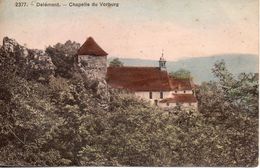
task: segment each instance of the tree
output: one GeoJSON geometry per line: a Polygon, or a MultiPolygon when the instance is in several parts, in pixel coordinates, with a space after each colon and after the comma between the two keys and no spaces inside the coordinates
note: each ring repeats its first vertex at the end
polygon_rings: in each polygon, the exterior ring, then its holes
{"type": "Polygon", "coordinates": [[[63,44],[59,43],[55,44],[54,46],[50,46],[46,48],[45,52],[51,57],[53,64],[58,68],[55,70],[55,74],[61,76],[61,77],[70,78],[73,76],[73,65],[75,56],[80,46],[80,44],[73,41],[72,43],[69,39],[68,41],[63,44]]]}
{"type": "Polygon", "coordinates": [[[125,65],[118,59],[120,58],[116,58],[114,59],[111,61],[110,60],[109,66],[112,67],[121,67],[125,65]]]}
{"type": "Polygon", "coordinates": [[[213,133],[209,138],[214,137],[214,143],[216,143],[215,149],[211,149],[211,153],[206,155],[206,159],[216,166],[220,165],[231,166],[256,166],[258,161],[258,139],[258,81],[254,74],[251,73],[247,74],[243,73],[236,77],[228,71],[224,61],[220,61],[215,64],[212,70],[218,81],[205,83],[200,87],[198,95],[200,112],[204,115],[208,124],[208,128],[214,128],[213,133]],[[217,156],[221,155],[223,157],[219,160],[217,156]]]}
{"type": "Polygon", "coordinates": [[[180,69],[174,72],[172,72],[169,74],[173,77],[180,79],[189,79],[191,76],[191,72],[185,69],[180,69]]]}
{"type": "Polygon", "coordinates": [[[258,80],[255,73],[241,74],[237,77],[229,72],[223,61],[216,63],[212,70],[216,78],[215,82],[206,82],[201,85],[197,94],[199,102],[200,113],[197,113],[176,108],[165,111],[137,98],[125,91],[108,88],[108,98],[104,98],[104,92],[98,90],[98,85],[94,85],[87,79],[73,73],[71,78],[52,77],[48,83],[42,84],[34,80],[29,80],[22,75],[18,77],[16,73],[20,67],[15,64],[15,59],[0,49],[0,165],[41,166],[177,166],[257,166],[258,159],[258,80]]]}

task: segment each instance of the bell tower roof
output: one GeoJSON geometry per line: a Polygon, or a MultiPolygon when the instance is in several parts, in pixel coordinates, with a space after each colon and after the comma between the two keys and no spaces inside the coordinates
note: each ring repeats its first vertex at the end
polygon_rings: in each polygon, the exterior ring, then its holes
{"type": "Polygon", "coordinates": [[[166,61],[164,57],[164,54],[162,50],[162,54],[159,60],[160,61],[166,61]]]}
{"type": "Polygon", "coordinates": [[[165,70],[166,72],[166,60],[165,60],[163,51],[162,49],[162,54],[159,60],[159,66],[160,70],[165,70]]]}

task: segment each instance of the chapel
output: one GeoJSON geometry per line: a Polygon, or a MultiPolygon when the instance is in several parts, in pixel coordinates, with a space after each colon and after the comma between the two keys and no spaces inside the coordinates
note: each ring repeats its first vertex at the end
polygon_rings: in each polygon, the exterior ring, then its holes
{"type": "Polygon", "coordinates": [[[166,60],[162,54],[158,62],[158,67],[137,67],[133,66],[111,67],[107,66],[107,54],[95,41],[91,36],[85,42],[79,49],[77,55],[77,64],[83,66],[85,71],[89,74],[91,74],[93,78],[101,80],[106,80],[106,83],[111,87],[121,89],[125,89],[131,92],[140,98],[148,100],[150,103],[163,108],[169,108],[177,106],[184,108],[198,109],[198,102],[195,96],[195,91],[194,93],[195,85],[191,78],[187,79],[178,79],[173,77],[168,74],[166,66],[166,60]]]}

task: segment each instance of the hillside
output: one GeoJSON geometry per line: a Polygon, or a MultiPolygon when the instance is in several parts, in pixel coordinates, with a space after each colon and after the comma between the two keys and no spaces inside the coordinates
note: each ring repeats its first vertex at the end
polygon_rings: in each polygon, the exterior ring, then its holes
{"type": "Polygon", "coordinates": [[[164,109],[152,106],[146,101],[138,98],[128,92],[100,85],[100,81],[94,80],[82,73],[77,68],[73,68],[73,57],[79,46],[76,42],[68,41],[64,44],[58,43],[53,46],[47,47],[45,51],[29,49],[21,45],[14,40],[6,37],[0,50],[0,166],[113,166],[215,166],[228,166],[255,167],[258,163],[258,79],[252,74],[244,74],[241,79],[234,79],[228,71],[224,62],[217,63],[212,67],[218,79],[216,83],[204,83],[195,91],[199,104],[199,111],[186,110],[176,107],[169,109],[164,109]]]}
{"type": "MultiPolygon", "coordinates": [[[[243,72],[249,73],[250,72],[254,72],[252,73],[258,72],[258,57],[257,55],[249,54],[228,54],[224,55],[215,55],[204,57],[191,58],[187,58],[177,61],[167,61],[167,68],[169,72],[179,70],[177,69],[184,68],[190,71],[191,71],[193,77],[195,82],[200,83],[204,81],[207,81],[214,80],[214,77],[212,73],[211,69],[216,61],[224,60],[226,63],[227,67],[230,71],[232,73],[236,75],[243,72]]],[[[158,64],[157,60],[134,59],[122,58],[119,59],[125,64],[123,65],[132,66],[158,66],[158,64]]],[[[112,57],[107,60],[110,61],[114,58],[112,57]]]]}

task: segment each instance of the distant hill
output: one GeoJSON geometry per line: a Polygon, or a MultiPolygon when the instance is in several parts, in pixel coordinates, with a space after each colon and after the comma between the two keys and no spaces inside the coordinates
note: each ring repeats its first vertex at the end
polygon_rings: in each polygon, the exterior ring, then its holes
{"type": "MultiPolygon", "coordinates": [[[[187,58],[177,61],[167,61],[166,65],[167,65],[168,72],[175,71],[181,68],[187,69],[187,70],[191,71],[193,78],[196,83],[200,83],[204,81],[214,80],[214,77],[211,70],[215,62],[223,59],[226,63],[227,66],[230,71],[231,72],[236,75],[242,72],[247,72],[245,73],[254,72],[258,72],[258,57],[257,55],[249,54],[226,54],[221,55],[214,55],[205,57],[187,58]]],[[[125,66],[158,66],[158,61],[156,60],[134,59],[122,58],[118,58],[123,62],[125,66]]],[[[114,57],[111,57],[107,60],[110,62],[114,57]]]]}

